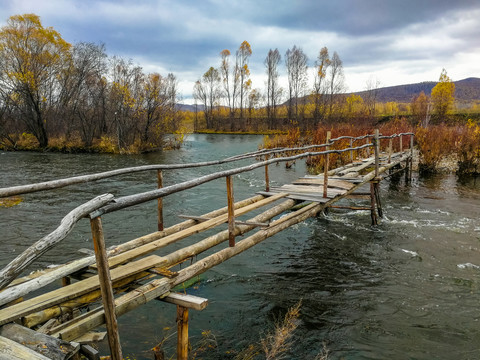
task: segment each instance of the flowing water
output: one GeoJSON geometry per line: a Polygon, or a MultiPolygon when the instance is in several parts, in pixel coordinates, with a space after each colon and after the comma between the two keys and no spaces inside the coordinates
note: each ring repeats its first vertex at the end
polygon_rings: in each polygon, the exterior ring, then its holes
{"type": "MultiPolygon", "coordinates": [[[[202,275],[188,293],[209,299],[209,306],[202,312],[190,311],[190,339],[195,348],[209,334],[210,343],[218,345],[202,356],[208,359],[232,359],[234,354],[260,341],[286,311],[302,299],[301,312],[287,359],[314,359],[326,345],[331,359],[480,359],[480,220],[480,178],[459,179],[452,174],[423,178],[415,174],[412,183],[407,185],[401,178],[382,182],[381,189],[385,216],[378,227],[371,227],[369,212],[333,212],[292,227],[202,275]]],[[[191,135],[182,150],[135,156],[95,155],[73,155],[42,153],[0,153],[1,187],[21,184],[124,167],[158,163],[176,163],[210,160],[255,150],[262,136],[191,135]]],[[[0,208],[0,225],[2,241],[0,265],[4,265],[31,243],[54,229],[67,212],[92,197],[107,192],[120,196],[156,188],[156,174],[150,171],[46,192],[24,195],[22,204],[9,208],[0,208]]],[[[135,359],[153,359],[151,348],[170,335],[164,346],[170,355],[174,352],[175,306],[154,301],[120,318],[121,339],[125,356],[135,359]]],[[[225,180],[218,180],[164,199],[166,226],[179,222],[177,214],[199,215],[226,205],[225,180]]],[[[156,230],[156,203],[152,202],[103,216],[107,245],[113,245],[156,230]]],[[[29,270],[63,262],[80,256],[78,248],[93,248],[86,220],[58,247],[50,251],[29,270]]],[[[263,187],[263,169],[234,177],[236,201],[251,196],[263,187]]],[[[245,162],[198,169],[164,172],[164,184],[168,185],[210,172],[249,163],[245,162]]],[[[298,162],[290,169],[280,166],[270,166],[272,184],[286,183],[305,173],[304,163],[298,162]]],[[[107,352],[107,346],[103,344],[101,350],[107,352]]]]}

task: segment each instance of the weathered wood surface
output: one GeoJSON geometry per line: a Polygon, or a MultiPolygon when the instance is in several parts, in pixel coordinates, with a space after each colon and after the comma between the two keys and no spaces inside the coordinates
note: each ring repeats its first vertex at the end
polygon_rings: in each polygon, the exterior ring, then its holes
{"type": "Polygon", "coordinates": [[[79,346],[75,347],[70,343],[48,335],[37,332],[14,323],[4,325],[0,329],[0,336],[16,342],[52,360],[64,360],[69,358],[79,350],[79,346]]]}
{"type": "Polygon", "coordinates": [[[122,350],[120,341],[118,324],[115,312],[115,304],[112,281],[105,245],[102,223],[100,217],[97,217],[90,220],[93,240],[96,258],[96,262],[98,271],[98,279],[100,284],[100,288],[102,296],[102,300],[105,316],[105,321],[107,330],[110,353],[113,360],[123,360],[122,350]]]}
{"type": "MultiPolygon", "coordinates": [[[[38,296],[34,298],[30,299],[4,309],[0,309],[0,325],[2,325],[31,313],[59,304],[90,292],[100,287],[98,276],[94,276],[84,280],[38,296]]],[[[148,257],[111,270],[112,281],[119,281],[131,275],[162,264],[163,260],[160,256],[152,255],[148,257]]]]}
{"type": "MultiPolygon", "coordinates": [[[[224,214],[201,223],[158,240],[125,252],[117,256],[111,257],[109,261],[110,266],[113,267],[157,250],[189,236],[206,230],[223,223],[227,222],[228,218],[228,214],[224,214]]],[[[286,196],[286,193],[280,193],[273,196],[235,210],[235,216],[239,216],[256,209],[271,203],[286,196]]]]}
{"type": "Polygon", "coordinates": [[[50,360],[49,358],[38,353],[32,350],[27,347],[9,339],[4,337],[0,336],[0,360],[50,360]]]}
{"type": "MultiPolygon", "coordinates": [[[[85,258],[79,259],[52,269],[46,269],[42,271],[38,271],[28,276],[14,280],[12,283],[17,285],[10,287],[0,293],[0,305],[6,304],[15,299],[16,299],[55,281],[87,267],[95,263],[95,256],[90,256],[85,258]]],[[[119,254],[185,229],[197,224],[197,221],[189,220],[175,225],[161,231],[146,235],[109,249],[108,254],[110,256],[119,254]]],[[[264,196],[256,195],[256,196],[240,201],[234,204],[235,210],[264,199],[264,196]]],[[[227,213],[227,206],[220,209],[207,213],[202,217],[215,217],[227,213]]]]}
{"type": "MultiPolygon", "coordinates": [[[[296,180],[291,183],[294,185],[309,185],[316,186],[320,185],[323,186],[323,176],[318,176],[320,177],[310,178],[301,178],[296,180]]],[[[328,186],[330,188],[338,188],[348,190],[355,186],[355,185],[350,182],[329,177],[328,186]]]]}
{"type": "Polygon", "coordinates": [[[0,272],[0,289],[4,288],[11,282],[29,265],[47,251],[64,239],[72,230],[74,226],[79,220],[95,210],[105,205],[113,200],[114,196],[111,194],[105,194],[99,196],[76,208],[69,213],[62,219],[59,227],[51,233],[39,240],[18,256],[13,260],[4,268],[0,272]]]}
{"type": "MultiPolygon", "coordinates": [[[[228,229],[217,234],[204,239],[196,243],[178,250],[163,257],[164,261],[163,265],[167,267],[199,254],[227,240],[229,236],[228,229]]],[[[100,290],[95,291],[87,294],[62,304],[25,316],[23,320],[25,325],[30,327],[48,320],[49,318],[60,315],[64,311],[89,303],[100,297],[100,290]]],[[[267,221],[289,209],[295,205],[295,201],[291,200],[287,200],[250,219],[246,222],[261,223],[267,221]]],[[[113,286],[122,287],[127,283],[135,280],[144,277],[145,273],[140,273],[117,282],[113,286]]],[[[240,225],[235,227],[235,236],[241,235],[255,228],[257,226],[251,225],[240,225]]]]}
{"type": "Polygon", "coordinates": [[[207,299],[191,295],[178,293],[170,293],[162,299],[162,301],[199,311],[205,309],[208,304],[208,300],[207,299]]]}

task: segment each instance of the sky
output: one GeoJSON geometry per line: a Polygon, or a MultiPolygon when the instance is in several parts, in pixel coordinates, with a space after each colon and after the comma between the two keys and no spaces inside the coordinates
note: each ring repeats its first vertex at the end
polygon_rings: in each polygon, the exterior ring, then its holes
{"type": "Polygon", "coordinates": [[[132,60],[147,72],[172,73],[176,75],[184,103],[193,103],[192,94],[193,84],[211,67],[220,66],[220,52],[228,48],[233,55],[243,41],[247,40],[253,50],[249,61],[253,88],[264,89],[266,80],[264,60],[269,50],[277,48],[283,56],[280,68],[282,83],[286,86],[286,72],[283,59],[285,52],[295,45],[303,50],[309,58],[309,65],[313,66],[321,48],[327,46],[331,56],[335,50],[343,62],[346,90],[351,92],[365,90],[368,84],[377,84],[381,87],[428,81],[437,81],[443,68],[454,82],[469,77],[480,77],[480,0],[228,0],[0,0],[0,26],[4,26],[10,16],[27,13],[39,14],[44,27],[53,27],[69,43],[88,42],[105,44],[108,55],[116,55],[132,60]]]}

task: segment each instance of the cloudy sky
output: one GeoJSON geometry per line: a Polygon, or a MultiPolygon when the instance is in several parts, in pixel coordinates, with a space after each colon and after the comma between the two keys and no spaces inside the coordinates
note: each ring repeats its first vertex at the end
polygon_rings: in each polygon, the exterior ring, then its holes
{"type": "Polygon", "coordinates": [[[72,43],[83,41],[106,44],[108,54],[130,58],[147,72],[173,73],[177,76],[184,101],[189,103],[194,82],[211,66],[217,67],[220,62],[219,52],[227,48],[234,54],[243,40],[247,40],[251,45],[253,53],[250,60],[253,87],[263,90],[265,81],[263,61],[270,49],[278,48],[282,55],[294,45],[300,46],[309,58],[309,66],[313,64],[321,48],[327,46],[331,55],[335,50],[343,61],[346,85],[349,91],[360,91],[365,89],[367,82],[379,82],[381,87],[425,81],[437,81],[443,67],[454,81],[469,77],[480,77],[480,1],[476,0],[240,0],[16,0],[0,0],[0,25],[4,26],[9,16],[17,14],[34,13],[40,16],[44,26],[50,26],[60,32],[64,39],[72,43]]]}

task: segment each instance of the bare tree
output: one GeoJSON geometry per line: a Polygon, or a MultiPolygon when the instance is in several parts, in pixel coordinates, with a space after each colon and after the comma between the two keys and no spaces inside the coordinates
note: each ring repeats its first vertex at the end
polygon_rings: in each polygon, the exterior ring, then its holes
{"type": "Polygon", "coordinates": [[[343,69],[343,63],[338,54],[335,51],[331,59],[331,63],[329,67],[329,116],[332,117],[333,115],[333,106],[338,95],[345,90],[344,78],[343,69]]]}
{"type": "Polygon", "coordinates": [[[212,67],[210,67],[207,71],[202,77],[202,79],[196,82],[194,88],[194,97],[204,104],[204,111],[206,122],[207,128],[213,128],[213,124],[214,116],[213,117],[214,110],[217,105],[220,98],[221,91],[220,90],[220,83],[221,79],[218,70],[212,67]]]}
{"type": "Polygon", "coordinates": [[[236,53],[236,62],[234,74],[235,78],[235,82],[238,84],[239,98],[240,118],[243,119],[243,111],[247,97],[248,92],[251,86],[251,82],[249,79],[250,71],[248,67],[248,61],[252,53],[250,45],[247,41],[243,41],[236,53]]]}
{"type": "Polygon", "coordinates": [[[290,118],[298,119],[298,108],[299,98],[303,95],[306,88],[307,74],[308,67],[307,63],[308,59],[307,56],[302,49],[294,45],[292,49],[288,49],[285,56],[286,67],[287,69],[289,92],[289,105],[288,112],[290,118]]]}
{"type": "Polygon", "coordinates": [[[266,106],[269,129],[272,129],[274,125],[274,121],[276,120],[276,110],[277,102],[279,98],[279,93],[281,93],[281,89],[279,85],[279,78],[278,65],[281,60],[281,56],[277,48],[274,50],[270,49],[267,56],[264,61],[264,64],[266,68],[267,78],[267,94],[266,98],[267,102],[266,106]]]}
{"type": "Polygon", "coordinates": [[[331,62],[329,57],[328,48],[324,46],[320,51],[315,64],[314,84],[313,89],[312,95],[314,104],[314,111],[313,116],[315,123],[318,123],[320,119],[324,114],[324,110],[326,89],[326,79],[327,72],[331,62]]]}
{"type": "Polygon", "coordinates": [[[371,77],[367,80],[366,85],[366,89],[365,87],[366,93],[364,99],[364,103],[366,104],[367,110],[369,114],[371,117],[375,117],[376,113],[376,105],[378,93],[379,85],[380,87],[380,82],[377,78],[373,77],[371,77]]]}

